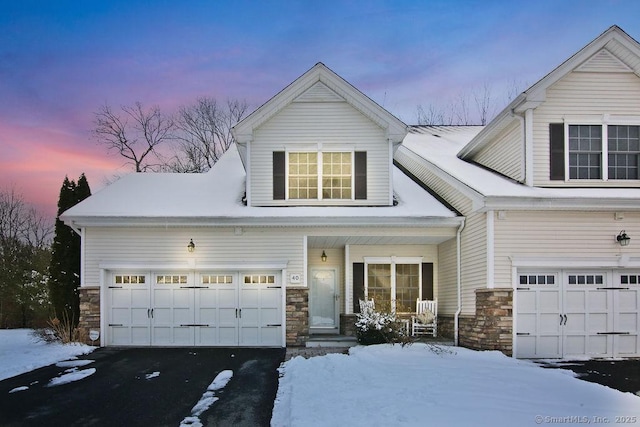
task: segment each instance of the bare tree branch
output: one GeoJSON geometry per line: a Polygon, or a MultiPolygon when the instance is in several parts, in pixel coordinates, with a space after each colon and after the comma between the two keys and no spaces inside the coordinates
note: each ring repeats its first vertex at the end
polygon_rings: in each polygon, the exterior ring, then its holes
{"type": "Polygon", "coordinates": [[[122,114],[115,113],[111,107],[105,104],[95,114],[93,134],[99,143],[105,145],[108,150],[115,150],[120,155],[127,160],[126,164],[132,164],[136,172],[158,169],[163,161],[162,156],[158,149],[160,145],[173,138],[175,126],[172,119],[162,114],[159,107],[155,106],[145,110],[140,102],[136,102],[133,106],[121,106],[122,114]]]}

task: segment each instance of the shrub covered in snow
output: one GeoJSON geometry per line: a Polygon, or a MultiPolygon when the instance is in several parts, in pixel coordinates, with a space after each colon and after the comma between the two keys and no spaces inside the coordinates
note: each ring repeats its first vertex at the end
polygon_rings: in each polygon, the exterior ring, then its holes
{"type": "Polygon", "coordinates": [[[381,311],[377,311],[370,305],[362,304],[361,313],[357,313],[356,327],[358,344],[367,345],[389,343],[400,343],[403,345],[410,343],[410,339],[406,331],[406,324],[397,318],[394,312],[390,310],[381,311]]]}

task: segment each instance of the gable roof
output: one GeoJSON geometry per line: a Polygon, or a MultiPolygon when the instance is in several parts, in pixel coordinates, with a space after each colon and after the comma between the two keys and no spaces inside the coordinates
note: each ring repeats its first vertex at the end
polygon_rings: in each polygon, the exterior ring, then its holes
{"type": "Polygon", "coordinates": [[[312,207],[257,207],[245,206],[242,201],[246,176],[235,143],[208,172],[195,174],[165,173],[133,173],[124,177],[91,196],[63,213],[60,218],[71,227],[98,226],[156,226],[177,225],[218,226],[295,226],[299,225],[320,226],[455,226],[460,222],[455,213],[439,202],[397,168],[393,168],[394,187],[398,202],[398,206],[356,207],[322,206],[312,207]]]}
{"type": "Polygon", "coordinates": [[[469,159],[484,147],[491,142],[493,138],[513,121],[518,119],[515,114],[522,113],[528,109],[535,108],[546,100],[546,90],[552,85],[573,71],[586,71],[593,70],[596,66],[600,69],[616,72],[631,72],[640,77],[640,44],[619,27],[615,25],[609,28],[603,33],[553,70],[518,96],[502,111],[474,138],[457,153],[459,157],[469,159]]]}
{"type": "Polygon", "coordinates": [[[270,119],[287,106],[294,102],[346,102],[373,122],[386,131],[388,139],[393,143],[400,143],[407,133],[407,125],[386,110],[322,63],[318,63],[233,127],[232,131],[236,141],[240,146],[240,151],[244,161],[244,153],[242,146],[252,139],[253,131],[270,119]]]}

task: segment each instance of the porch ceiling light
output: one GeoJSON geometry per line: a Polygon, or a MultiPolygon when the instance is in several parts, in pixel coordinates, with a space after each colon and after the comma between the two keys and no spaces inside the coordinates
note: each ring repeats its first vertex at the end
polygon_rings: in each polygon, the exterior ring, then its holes
{"type": "Polygon", "coordinates": [[[327,260],[327,256],[324,250],[323,251],[321,257],[322,262],[326,262],[327,260]]]}
{"type": "Polygon", "coordinates": [[[616,239],[618,243],[622,246],[628,246],[630,242],[631,238],[626,234],[625,230],[623,230],[617,235],[616,239]]]}
{"type": "Polygon", "coordinates": [[[187,249],[189,253],[193,253],[195,250],[195,245],[192,238],[190,241],[188,245],[187,244],[187,249]]]}

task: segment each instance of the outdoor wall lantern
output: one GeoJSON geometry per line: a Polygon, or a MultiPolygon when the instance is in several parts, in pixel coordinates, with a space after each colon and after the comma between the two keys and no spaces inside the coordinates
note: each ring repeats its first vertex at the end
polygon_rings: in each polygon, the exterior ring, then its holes
{"type": "Polygon", "coordinates": [[[327,256],[324,250],[323,251],[321,257],[322,262],[326,262],[327,260],[327,256]]]}
{"type": "Polygon", "coordinates": [[[195,245],[192,238],[187,246],[187,248],[189,253],[193,253],[195,250],[195,245]]]}
{"type": "Polygon", "coordinates": [[[626,234],[625,230],[623,230],[617,235],[616,239],[618,243],[622,246],[628,246],[630,242],[631,238],[626,234]]]}

